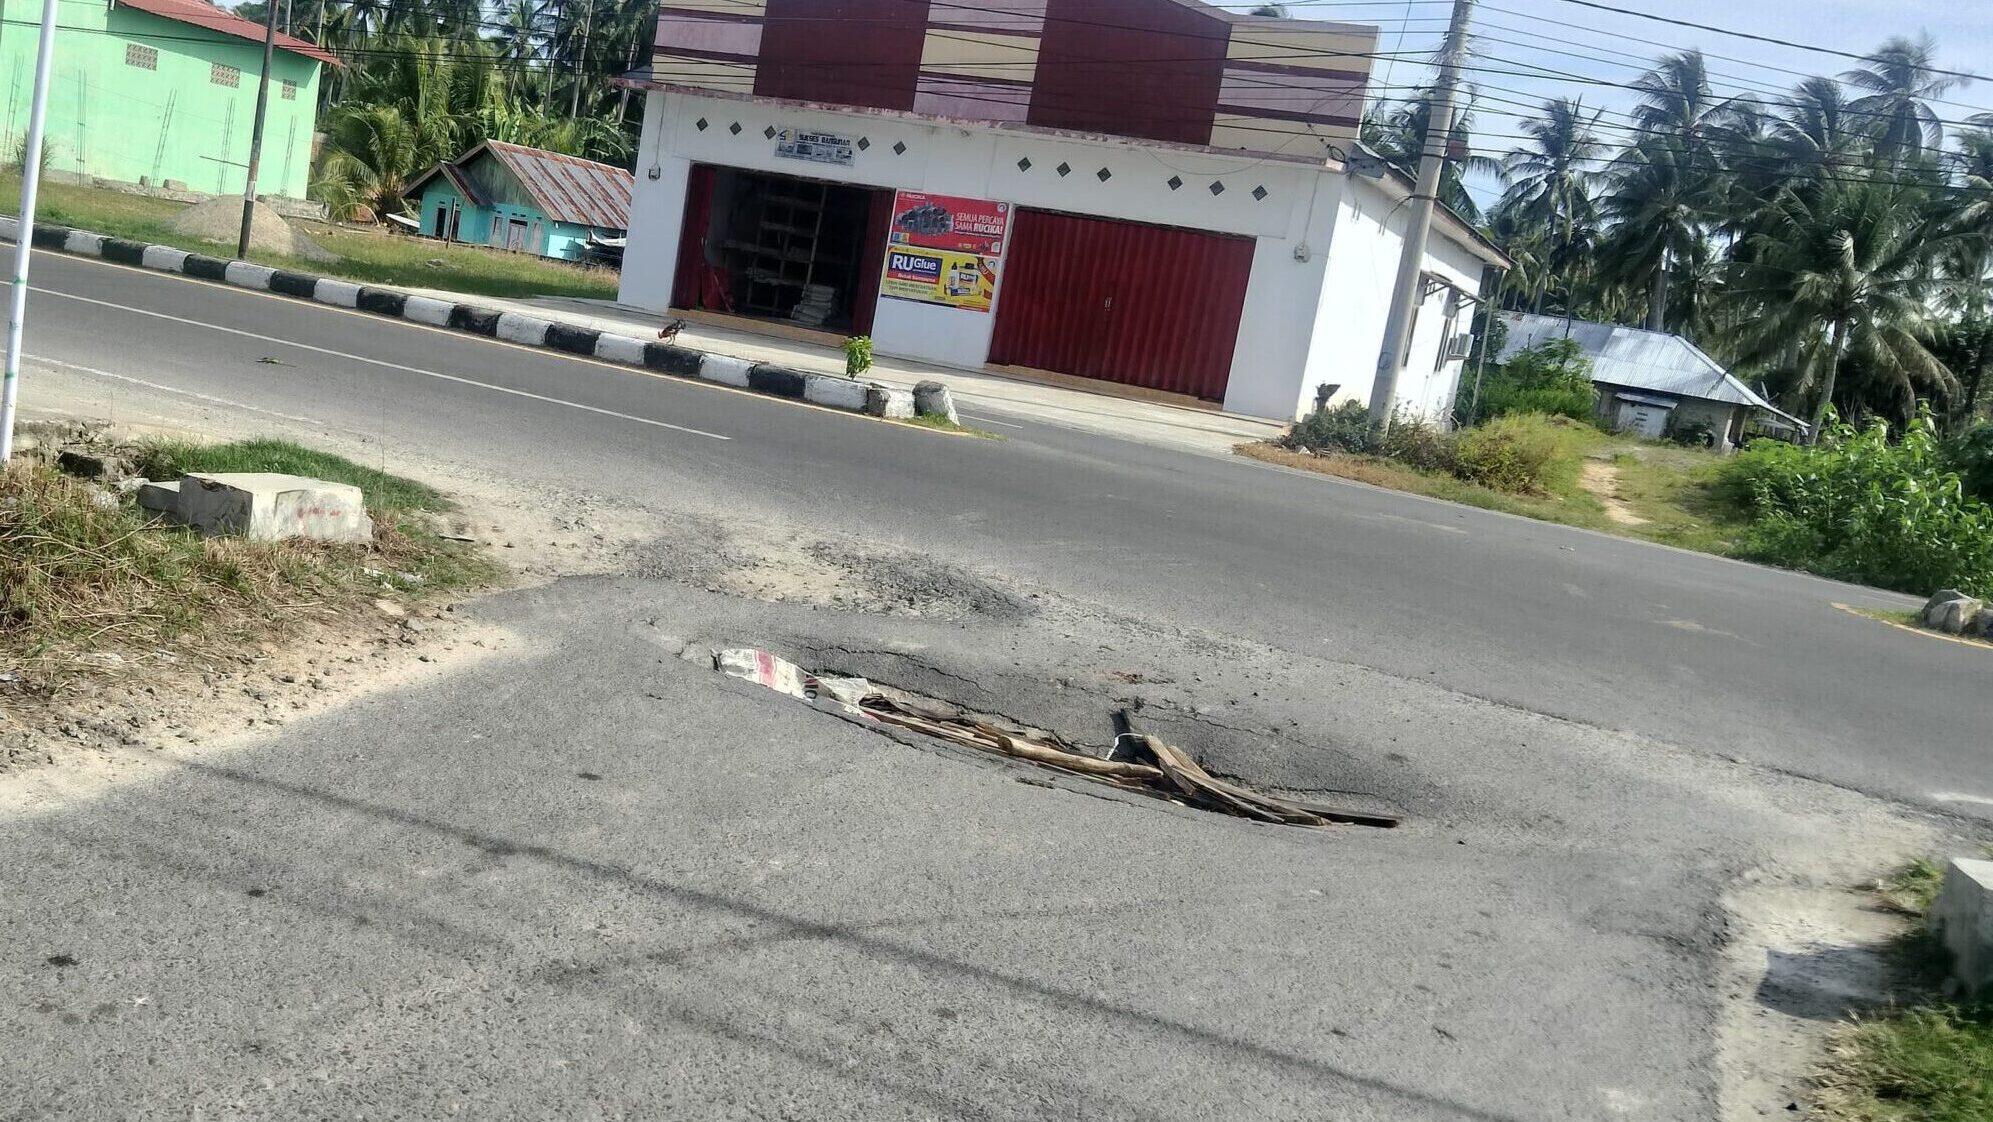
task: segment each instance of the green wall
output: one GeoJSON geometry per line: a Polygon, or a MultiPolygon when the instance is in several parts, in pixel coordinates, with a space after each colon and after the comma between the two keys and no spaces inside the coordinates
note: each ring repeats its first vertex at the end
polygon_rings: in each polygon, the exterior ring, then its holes
{"type": "MultiPolygon", "coordinates": [[[[261,58],[261,43],[216,33],[94,0],[62,0],[46,125],[48,166],[55,171],[129,182],[179,180],[195,191],[229,195],[243,189],[261,58]],[[127,64],[127,43],[147,45],[157,50],[156,71],[127,64]],[[215,62],[237,68],[240,82],[233,89],[210,80],[215,62]]],[[[304,198],[307,186],[321,63],[280,49],[275,53],[258,193],[304,198]],[[282,79],[297,85],[295,100],[283,98],[282,79]]],[[[39,3],[32,0],[0,0],[0,160],[14,162],[24,137],[33,82],[39,3]]]]}

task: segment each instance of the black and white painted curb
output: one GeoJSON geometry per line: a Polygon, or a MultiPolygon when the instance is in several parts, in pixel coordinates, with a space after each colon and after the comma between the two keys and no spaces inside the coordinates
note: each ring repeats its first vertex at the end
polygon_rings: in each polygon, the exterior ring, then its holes
{"type": "MultiPolygon", "coordinates": [[[[551,320],[445,300],[394,289],[282,270],[38,222],[32,232],[34,247],[193,277],[418,323],[731,387],[889,419],[906,419],[916,416],[916,392],[834,375],[817,374],[551,320]]],[[[0,238],[15,239],[19,231],[18,218],[0,215],[0,238]]],[[[932,410],[953,420],[952,407],[932,410]]],[[[921,388],[943,390],[939,383],[923,383],[921,388]]]]}

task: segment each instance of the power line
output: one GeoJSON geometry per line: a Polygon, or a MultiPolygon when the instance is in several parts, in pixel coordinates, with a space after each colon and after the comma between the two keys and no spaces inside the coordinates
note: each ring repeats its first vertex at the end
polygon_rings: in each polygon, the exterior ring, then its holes
{"type": "MultiPolygon", "coordinates": [[[[1562,2],[1597,10],[1789,48],[1866,62],[1871,60],[1871,56],[1862,54],[1690,21],[1667,17],[1601,3],[1596,0],[1562,0],[1562,2]]],[[[1916,69],[1929,73],[1973,81],[1981,80],[1981,75],[1935,67],[1917,66],[1916,69]]]]}

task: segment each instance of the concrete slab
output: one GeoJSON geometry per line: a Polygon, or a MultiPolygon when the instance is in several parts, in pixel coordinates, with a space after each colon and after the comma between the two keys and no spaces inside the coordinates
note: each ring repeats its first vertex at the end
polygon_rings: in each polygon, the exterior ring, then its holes
{"type": "Polygon", "coordinates": [[[325,541],[364,543],[372,541],[373,527],[359,487],[280,473],[189,473],[179,484],[176,517],[208,535],[230,534],[266,541],[302,537],[325,541]]]}
{"type": "Polygon", "coordinates": [[[1942,887],[1929,915],[1930,929],[1950,954],[1953,976],[1968,995],[1993,995],[1993,860],[1953,859],[1947,867],[1942,887]]]}
{"type": "Polygon", "coordinates": [[[136,500],[140,508],[168,514],[177,517],[180,509],[180,499],[181,481],[145,482],[137,491],[136,500]]]}

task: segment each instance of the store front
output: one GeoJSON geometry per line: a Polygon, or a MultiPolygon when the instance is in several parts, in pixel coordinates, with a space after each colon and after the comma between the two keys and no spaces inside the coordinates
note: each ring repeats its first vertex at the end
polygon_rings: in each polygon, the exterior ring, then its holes
{"type": "Polygon", "coordinates": [[[673,306],[783,322],[838,333],[865,334],[871,330],[894,192],[787,175],[696,163],[690,170],[672,299],[673,306]]]}

